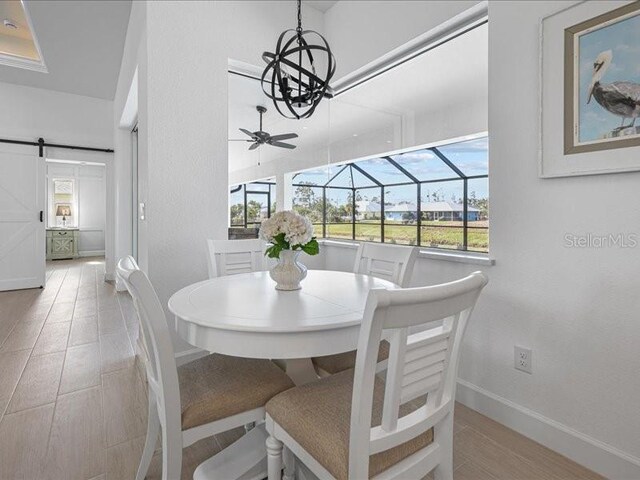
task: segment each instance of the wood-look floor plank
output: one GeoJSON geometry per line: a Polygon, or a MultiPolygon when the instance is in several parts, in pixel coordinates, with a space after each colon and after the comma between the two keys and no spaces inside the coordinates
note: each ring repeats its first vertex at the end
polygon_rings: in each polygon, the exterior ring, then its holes
{"type": "Polygon", "coordinates": [[[41,331],[37,341],[33,349],[32,355],[41,355],[66,350],[70,330],[71,322],[61,322],[59,323],[49,323],[45,324],[41,331]]]}
{"type": "Polygon", "coordinates": [[[493,476],[482,467],[474,462],[469,461],[454,470],[454,480],[496,480],[496,477],[493,476]]]}
{"type": "Polygon", "coordinates": [[[470,461],[479,466],[497,479],[508,480],[524,479],[537,480],[558,480],[559,478],[539,464],[532,463],[523,457],[500,445],[489,438],[479,433],[474,428],[465,428],[456,435],[455,449],[470,461]]]}
{"type": "Polygon", "coordinates": [[[93,316],[76,318],[75,316],[72,321],[70,335],[68,344],[70,347],[90,343],[94,343],[98,341],[98,327],[97,316],[93,316]]]}
{"type": "Polygon", "coordinates": [[[97,387],[63,395],[58,397],[51,431],[47,456],[47,478],[51,480],[67,479],[71,480],[75,479],[82,480],[94,477],[105,472],[105,447],[101,388],[97,387]]]}
{"type": "Polygon", "coordinates": [[[116,294],[112,286],[110,286],[111,290],[107,293],[101,295],[99,291],[97,296],[98,304],[98,310],[106,310],[119,307],[116,294]]]}
{"type": "Polygon", "coordinates": [[[104,310],[100,310],[98,313],[98,329],[100,335],[121,332],[126,330],[125,324],[119,307],[111,308],[104,310]]]}
{"type": "Polygon", "coordinates": [[[535,464],[550,466],[561,478],[569,480],[602,480],[602,477],[561,455],[522,435],[461,404],[456,404],[455,418],[459,421],[490,438],[502,446],[516,452],[535,464]]]}
{"type": "Polygon", "coordinates": [[[43,463],[46,456],[48,438],[54,411],[54,403],[12,414],[5,414],[0,422],[0,479],[22,479],[29,480],[42,478],[43,463]]]}
{"type": "Polygon", "coordinates": [[[0,399],[0,420],[1,420],[7,407],[10,400],[10,398],[3,398],[5,399],[0,399]]]}
{"type": "Polygon", "coordinates": [[[7,401],[10,399],[26,365],[30,355],[30,350],[22,350],[20,351],[0,353],[0,399],[6,399],[7,401]]]}
{"type": "Polygon", "coordinates": [[[127,331],[122,332],[100,335],[99,340],[100,347],[102,372],[105,373],[127,368],[132,366],[135,359],[127,331]]]}
{"type": "Polygon", "coordinates": [[[56,400],[65,353],[63,351],[49,354],[37,356],[32,356],[27,363],[10,402],[7,413],[11,413],[54,402],[56,400]]]}
{"type": "Polygon", "coordinates": [[[48,323],[61,322],[70,322],[72,319],[75,301],[61,302],[56,301],[49,312],[46,320],[48,323]]]}
{"type": "Polygon", "coordinates": [[[84,317],[88,316],[95,315],[97,308],[97,301],[94,296],[93,298],[88,298],[80,299],[76,300],[73,314],[73,318],[84,317]]]}
{"type": "Polygon", "coordinates": [[[143,450],[145,437],[138,437],[138,438],[130,440],[108,448],[106,453],[107,463],[106,480],[130,480],[135,478],[136,473],[143,450]]]}
{"type": "Polygon", "coordinates": [[[98,343],[86,344],[68,348],[66,354],[62,376],[59,391],[60,395],[102,384],[101,383],[100,351],[98,343]]]}
{"type": "Polygon", "coordinates": [[[104,400],[104,416],[107,446],[110,447],[146,434],[147,413],[148,403],[146,392],[144,387],[135,367],[132,367],[102,375],[102,384],[104,400]]]}
{"type": "Polygon", "coordinates": [[[0,351],[15,351],[28,349],[32,349],[35,344],[43,326],[43,321],[33,321],[31,322],[21,322],[17,323],[2,345],[0,351]]]}

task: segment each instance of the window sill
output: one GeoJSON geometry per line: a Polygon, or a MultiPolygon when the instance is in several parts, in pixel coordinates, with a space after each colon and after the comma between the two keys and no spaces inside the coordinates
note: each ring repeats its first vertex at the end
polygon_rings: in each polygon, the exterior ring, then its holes
{"type": "Polygon", "coordinates": [[[461,263],[491,266],[495,264],[495,260],[491,258],[486,254],[474,252],[452,251],[429,249],[421,249],[419,253],[419,258],[426,258],[436,260],[441,260],[461,263]]]}
{"type": "MultiPolygon", "coordinates": [[[[491,266],[495,264],[495,260],[490,258],[488,254],[473,252],[469,252],[439,249],[440,250],[422,248],[419,252],[419,258],[425,258],[435,260],[447,261],[460,263],[481,265],[486,266],[491,266]]],[[[359,246],[359,242],[327,239],[319,239],[320,245],[351,249],[356,250],[359,246]]]]}

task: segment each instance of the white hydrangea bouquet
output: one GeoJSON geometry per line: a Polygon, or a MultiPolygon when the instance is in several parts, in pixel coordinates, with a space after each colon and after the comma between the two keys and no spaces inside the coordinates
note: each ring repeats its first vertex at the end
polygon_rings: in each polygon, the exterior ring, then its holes
{"type": "Polygon", "coordinates": [[[267,248],[265,254],[271,258],[280,258],[281,252],[286,250],[299,251],[303,251],[309,255],[317,255],[319,252],[319,245],[316,239],[313,235],[313,226],[309,219],[292,211],[282,211],[276,213],[262,223],[260,231],[260,238],[273,245],[267,248]]]}

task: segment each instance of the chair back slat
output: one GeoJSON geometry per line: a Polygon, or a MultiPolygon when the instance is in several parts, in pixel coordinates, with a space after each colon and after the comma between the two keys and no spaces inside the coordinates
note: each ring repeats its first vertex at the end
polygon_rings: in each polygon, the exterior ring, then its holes
{"type": "Polygon", "coordinates": [[[160,301],[151,283],[145,273],[140,270],[132,257],[126,257],[118,263],[117,268],[118,275],[123,279],[132,296],[144,335],[149,357],[147,362],[147,373],[150,390],[149,394],[156,396],[160,418],[163,426],[172,423],[172,429],[180,429],[180,399],[178,378],[172,341],[166,317],[160,301]]]}
{"type": "Polygon", "coordinates": [[[123,282],[132,298],[132,301],[138,317],[139,327],[139,331],[141,334],[141,346],[143,350],[144,359],[144,363],[148,380],[150,385],[157,384],[158,375],[156,365],[153,359],[152,352],[150,352],[150,346],[152,343],[149,329],[146,322],[143,323],[137,297],[135,296],[129,280],[129,275],[135,271],[140,270],[138,265],[134,258],[130,256],[126,256],[121,259],[118,264],[116,270],[118,276],[123,282]]]}
{"type": "Polygon", "coordinates": [[[455,394],[457,370],[461,342],[471,313],[481,291],[487,283],[486,277],[479,271],[463,279],[437,286],[393,290],[375,289],[370,292],[361,329],[355,367],[351,417],[349,478],[367,477],[369,455],[395,447],[425,432],[452,411],[455,394]],[[378,344],[383,336],[390,342],[381,426],[371,428],[371,422],[378,344]],[[415,401],[422,405],[407,415],[400,417],[400,406],[410,401],[415,401]],[[426,395],[426,401],[418,400],[426,395]]]}
{"type": "Polygon", "coordinates": [[[387,280],[404,287],[409,284],[413,271],[414,264],[417,257],[418,251],[415,247],[384,244],[378,244],[367,242],[362,242],[359,246],[354,267],[354,273],[358,273],[370,275],[387,280]]]}
{"type": "Polygon", "coordinates": [[[265,247],[265,243],[259,239],[227,240],[213,240],[209,239],[207,242],[209,278],[246,273],[264,270],[266,267],[263,259],[265,247]]]}

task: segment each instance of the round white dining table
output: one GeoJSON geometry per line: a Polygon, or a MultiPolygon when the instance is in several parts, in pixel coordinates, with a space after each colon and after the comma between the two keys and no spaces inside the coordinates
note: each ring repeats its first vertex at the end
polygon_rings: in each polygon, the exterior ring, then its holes
{"type": "Polygon", "coordinates": [[[176,317],[176,328],[180,336],[190,344],[212,352],[250,358],[287,359],[307,358],[344,352],[355,349],[367,296],[370,289],[378,287],[395,288],[394,283],[367,275],[325,270],[310,270],[299,291],[278,291],[268,272],[258,272],[220,277],[203,281],[184,288],[173,295],[168,304],[170,310],[176,317]]]}
{"type": "MultiPolygon", "coordinates": [[[[283,360],[288,374],[297,385],[317,378],[309,357],[342,353],[356,348],[368,292],[374,287],[396,288],[392,282],[366,275],[326,270],[309,270],[300,290],[280,291],[275,289],[275,283],[266,271],[218,277],[190,285],[175,293],[169,300],[169,310],[176,316],[176,330],[183,339],[191,344],[211,352],[242,357],[283,360]]],[[[259,479],[266,473],[265,433],[263,426],[258,426],[221,452],[200,465],[194,474],[194,480],[207,479],[259,479]]]]}

